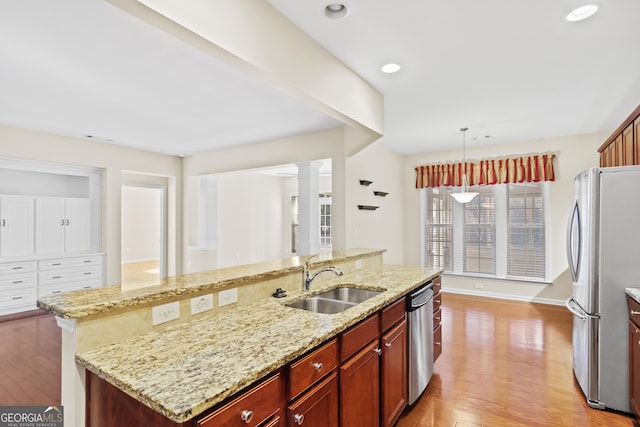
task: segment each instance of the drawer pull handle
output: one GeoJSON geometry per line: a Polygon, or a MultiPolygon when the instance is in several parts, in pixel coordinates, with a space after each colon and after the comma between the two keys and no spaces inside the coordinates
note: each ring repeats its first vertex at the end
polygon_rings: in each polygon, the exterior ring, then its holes
{"type": "Polygon", "coordinates": [[[52,263],[52,266],[59,266],[62,264],[59,262],[57,263],[52,263]]]}
{"type": "Polygon", "coordinates": [[[387,347],[391,347],[392,345],[393,344],[389,342],[384,345],[387,347]]]}
{"type": "Polygon", "coordinates": [[[314,371],[319,371],[323,369],[323,364],[319,362],[317,362],[312,364],[314,371]]]}
{"type": "Polygon", "coordinates": [[[61,226],[64,226],[64,219],[61,219],[61,226]]]}
{"type": "Polygon", "coordinates": [[[302,425],[304,421],[304,415],[302,414],[295,414],[293,418],[294,418],[294,423],[298,425],[302,425]]]}
{"type": "Polygon", "coordinates": [[[18,270],[23,269],[23,266],[15,266],[11,268],[14,270],[18,270]]]}
{"type": "Polygon", "coordinates": [[[252,421],[253,416],[253,412],[249,410],[243,410],[241,413],[241,420],[248,424],[252,421]]]}
{"type": "Polygon", "coordinates": [[[60,276],[53,276],[52,279],[59,279],[62,277],[60,276]]]}
{"type": "Polygon", "coordinates": [[[382,349],[380,348],[374,348],[373,351],[379,355],[382,355],[382,349]]]}
{"type": "Polygon", "coordinates": [[[632,315],[640,315],[640,312],[638,311],[633,310],[629,313],[632,315]]]}
{"type": "Polygon", "coordinates": [[[93,273],[89,272],[85,272],[82,274],[86,275],[90,275],[93,273]]]}
{"type": "Polygon", "coordinates": [[[21,280],[17,280],[12,282],[14,283],[12,284],[19,284],[24,282],[21,280]]]}
{"type": "Polygon", "coordinates": [[[91,260],[85,260],[82,262],[86,263],[90,263],[93,261],[91,260]]]}
{"type": "Polygon", "coordinates": [[[15,300],[19,300],[23,298],[22,296],[15,296],[11,299],[15,300]]]}
{"type": "Polygon", "coordinates": [[[90,289],[93,287],[90,285],[86,285],[88,286],[84,286],[83,289],[90,289]]]}
{"type": "Polygon", "coordinates": [[[56,290],[54,291],[50,292],[53,294],[61,293],[61,290],[56,290]]]}

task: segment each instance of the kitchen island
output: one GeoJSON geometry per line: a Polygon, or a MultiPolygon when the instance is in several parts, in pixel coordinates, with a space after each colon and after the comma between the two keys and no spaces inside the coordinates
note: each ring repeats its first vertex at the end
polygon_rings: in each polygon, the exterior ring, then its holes
{"type": "MultiPolygon", "coordinates": [[[[290,284],[286,298],[265,297],[224,310],[213,310],[168,326],[157,328],[116,341],[94,345],[79,345],[75,354],[75,362],[81,373],[85,369],[147,407],[179,425],[189,421],[328,340],[401,298],[412,290],[440,274],[439,270],[381,264],[381,252],[346,252],[329,258],[320,259],[310,265],[312,269],[336,264],[345,270],[344,276],[322,275],[307,293],[302,291],[302,266],[292,265],[300,262],[285,261],[281,272],[274,268],[270,278],[294,274],[298,280],[294,290],[290,284]],[[344,284],[354,287],[382,291],[378,295],[338,314],[321,314],[284,306],[289,302],[344,284]]],[[[134,300],[144,301],[143,292],[137,290],[134,298],[119,297],[120,306],[107,298],[101,301],[99,297],[90,305],[86,301],[98,296],[76,295],[78,303],[74,305],[68,295],[64,304],[50,300],[41,300],[41,307],[60,317],[91,313],[97,322],[112,310],[131,310],[134,300]]],[[[175,287],[165,296],[168,300],[197,294],[183,290],[189,284],[182,280],[183,288],[175,287]]],[[[251,282],[242,275],[224,287],[251,282]]],[[[155,291],[149,298],[155,303],[164,303],[155,291]]],[[[81,425],[83,415],[77,411],[75,425],[81,425]]],[[[198,292],[206,291],[204,283],[198,283],[198,292]]]]}

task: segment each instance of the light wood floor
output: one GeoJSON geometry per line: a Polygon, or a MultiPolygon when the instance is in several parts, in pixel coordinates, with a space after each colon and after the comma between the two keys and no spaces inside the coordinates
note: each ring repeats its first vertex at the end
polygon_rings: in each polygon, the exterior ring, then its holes
{"type": "Polygon", "coordinates": [[[433,377],[427,389],[414,408],[405,412],[398,422],[397,427],[457,426],[462,427],[491,426],[633,426],[632,420],[624,415],[593,409],[587,406],[572,373],[572,346],[571,341],[572,315],[563,307],[466,296],[444,293],[443,298],[443,353],[435,364],[433,377]]]}
{"type": "MultiPolygon", "coordinates": [[[[436,363],[434,375],[425,393],[411,409],[405,412],[397,423],[398,427],[456,426],[461,427],[492,426],[633,426],[631,419],[623,415],[589,408],[575,383],[572,372],[571,331],[572,316],[562,307],[558,307],[465,296],[444,293],[443,298],[443,353],[436,363]]],[[[33,317],[0,323],[0,405],[60,405],[60,331],[51,315],[33,317]]]]}
{"type": "Polygon", "coordinates": [[[151,261],[147,261],[132,263],[123,263],[121,266],[121,284],[135,287],[140,286],[154,285],[158,284],[160,279],[159,264],[159,260],[153,260],[151,261]]]}

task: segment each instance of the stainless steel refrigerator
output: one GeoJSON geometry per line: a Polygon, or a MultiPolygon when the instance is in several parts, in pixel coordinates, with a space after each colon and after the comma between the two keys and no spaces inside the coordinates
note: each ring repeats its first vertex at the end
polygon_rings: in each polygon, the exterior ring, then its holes
{"type": "Polygon", "coordinates": [[[605,408],[629,412],[628,321],[624,287],[640,287],[640,167],[618,167],[614,168],[591,168],[575,177],[575,197],[567,232],[567,250],[569,267],[573,282],[573,294],[566,302],[566,306],[573,314],[573,368],[575,376],[590,406],[601,409],[605,408]]]}

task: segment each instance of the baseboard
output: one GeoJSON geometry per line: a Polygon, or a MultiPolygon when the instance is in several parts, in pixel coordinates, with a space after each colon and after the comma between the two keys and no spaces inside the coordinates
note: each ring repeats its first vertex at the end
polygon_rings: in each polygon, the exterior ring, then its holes
{"type": "Polygon", "coordinates": [[[509,294],[486,292],[464,289],[450,288],[442,287],[441,290],[444,293],[451,293],[474,296],[494,298],[526,302],[531,302],[551,305],[564,306],[566,301],[560,300],[545,298],[521,296],[509,294]]]}

